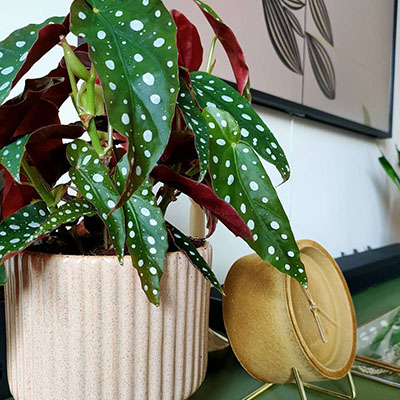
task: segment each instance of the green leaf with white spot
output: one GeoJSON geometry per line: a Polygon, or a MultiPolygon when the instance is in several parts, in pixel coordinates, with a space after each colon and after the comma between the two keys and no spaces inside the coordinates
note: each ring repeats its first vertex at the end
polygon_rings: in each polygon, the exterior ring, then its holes
{"type": "Polygon", "coordinates": [[[50,23],[61,24],[65,17],[52,17],[40,24],[31,24],[15,31],[0,43],[0,103],[1,105],[11,90],[13,82],[18,73],[18,72],[24,63],[30,50],[38,38],[39,34],[39,30],[50,23]]]}
{"type": "Polygon", "coordinates": [[[82,216],[93,216],[97,214],[96,209],[86,200],[82,198],[78,198],[73,200],[66,203],[50,214],[44,222],[40,226],[31,236],[28,240],[33,241],[39,237],[44,234],[48,234],[55,229],[59,228],[62,224],[72,223],[82,216]]]}
{"type": "Polygon", "coordinates": [[[231,204],[247,224],[253,234],[253,240],[247,240],[248,244],[261,258],[274,266],[279,270],[293,277],[304,285],[308,282],[304,267],[300,259],[300,254],[287,217],[274,188],[257,155],[251,146],[241,141],[238,124],[230,114],[222,110],[213,107],[204,109],[203,113],[209,125],[211,134],[210,145],[211,158],[210,169],[213,187],[217,195],[231,204]]]}
{"type": "Polygon", "coordinates": [[[0,265],[0,286],[5,285],[7,282],[7,277],[6,270],[4,264],[0,265]]]}
{"type": "Polygon", "coordinates": [[[184,252],[195,268],[199,270],[206,280],[207,280],[222,294],[224,294],[223,288],[216,277],[211,268],[201,255],[193,244],[188,237],[171,224],[167,222],[166,225],[170,233],[176,247],[180,250],[184,252]]]}
{"type": "Polygon", "coordinates": [[[116,130],[129,139],[128,157],[130,166],[125,189],[117,206],[121,206],[145,180],[163,152],[168,141],[179,86],[177,64],[176,27],[168,11],[160,0],[133,0],[126,2],[114,0],[75,0],[71,9],[71,29],[76,35],[84,34],[90,48],[90,55],[102,83],[110,123],[116,130]]]}
{"type": "Polygon", "coordinates": [[[9,172],[16,182],[21,183],[20,178],[20,173],[21,161],[25,152],[26,148],[26,143],[28,142],[30,135],[26,135],[14,142],[4,147],[0,151],[0,162],[9,172]]]}
{"type": "Polygon", "coordinates": [[[81,139],[78,139],[67,146],[67,157],[72,167],[69,172],[70,177],[81,193],[95,208],[108,229],[111,241],[117,253],[119,259],[122,264],[123,260],[125,239],[125,222],[123,210],[119,209],[115,210],[112,214],[108,215],[115,206],[119,198],[119,194],[108,174],[108,170],[102,163],[93,147],[81,139]]]}
{"type": "Polygon", "coordinates": [[[284,180],[288,180],[290,176],[290,170],[289,165],[283,150],[278,143],[273,134],[252,107],[250,103],[233,88],[222,80],[214,76],[204,72],[193,72],[191,75],[191,83],[195,92],[197,101],[202,108],[209,107],[216,107],[229,112],[236,120],[240,128],[241,136],[241,140],[249,144],[264,159],[276,167],[284,180]]]}
{"type": "MultiPolygon", "coordinates": [[[[162,212],[156,204],[151,185],[147,180],[124,205],[126,224],[126,241],[133,263],[139,274],[143,290],[150,301],[157,306],[160,304],[160,282],[163,272],[165,259],[168,248],[168,241],[164,218],[162,212]]],[[[118,164],[114,179],[121,193],[123,190],[129,165],[126,154],[118,164]]]]}
{"type": "Polygon", "coordinates": [[[205,119],[194,101],[191,93],[183,80],[180,80],[180,91],[178,97],[178,104],[183,113],[186,124],[194,133],[196,150],[199,156],[200,172],[199,181],[202,181],[206,174],[208,169],[209,151],[209,133],[205,119]]]}
{"type": "Polygon", "coordinates": [[[49,213],[45,203],[41,201],[25,206],[4,220],[0,225],[0,262],[4,262],[6,258],[8,258],[22,250],[34,241],[31,237],[46,218],[49,213]]]}
{"type": "MultiPolygon", "coordinates": [[[[42,235],[46,235],[63,224],[73,222],[82,216],[92,216],[96,214],[96,210],[84,199],[76,199],[63,205],[50,215],[44,202],[40,201],[30,205],[26,206],[10,216],[0,224],[0,261],[4,262],[6,258],[10,257],[21,251],[41,237],[42,235]]],[[[0,266],[0,285],[5,284],[6,280],[5,271],[3,271],[3,266],[0,266]]]]}

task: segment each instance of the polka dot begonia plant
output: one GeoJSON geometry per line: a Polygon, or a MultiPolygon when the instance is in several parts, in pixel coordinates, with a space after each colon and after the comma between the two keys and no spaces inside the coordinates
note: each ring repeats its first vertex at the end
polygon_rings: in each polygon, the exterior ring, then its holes
{"type": "MultiPolygon", "coordinates": [[[[159,305],[162,291],[161,281],[166,253],[181,250],[209,282],[222,292],[222,287],[190,238],[164,219],[168,205],[183,192],[206,210],[211,235],[218,219],[236,235],[244,239],[261,258],[306,286],[307,279],[290,224],[261,160],[273,164],[285,182],[290,177],[290,170],[285,155],[274,135],[252,107],[249,92],[249,71],[241,48],[233,32],[206,3],[193,0],[193,10],[203,13],[215,34],[203,71],[203,47],[196,27],[178,10],[167,10],[161,0],[73,0],[69,16],[49,18],[42,24],[30,25],[14,32],[0,44],[0,165],[3,190],[0,232],[0,258],[2,262],[37,242],[47,247],[54,243],[75,254],[116,254],[122,264],[125,255],[129,254],[141,280],[143,290],[152,304],[159,305]],[[26,80],[24,90],[16,98],[8,99],[11,90],[32,66],[58,43],[65,53],[58,66],[42,78],[26,80]],[[236,81],[237,90],[212,74],[215,44],[219,41],[227,53],[236,81]],[[77,122],[69,125],[60,124],[59,108],[69,100],[77,112],[77,122]],[[71,40],[72,34],[79,38],[78,47],[71,40]]],[[[0,279],[5,283],[4,267],[0,266],[0,279]]]]}

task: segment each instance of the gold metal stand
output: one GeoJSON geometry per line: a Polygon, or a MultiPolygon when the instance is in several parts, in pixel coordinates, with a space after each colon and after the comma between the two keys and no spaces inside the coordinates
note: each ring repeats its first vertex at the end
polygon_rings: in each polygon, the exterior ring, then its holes
{"type": "MultiPolygon", "coordinates": [[[[350,372],[346,375],[349,385],[350,390],[350,394],[345,394],[327,389],[316,385],[303,382],[297,369],[293,367],[293,373],[299,394],[301,400],[307,400],[305,388],[317,391],[331,396],[337,398],[347,400],[354,400],[356,397],[356,391],[354,383],[352,376],[350,372]]],[[[272,387],[274,385],[271,383],[267,383],[249,395],[241,400],[252,400],[254,399],[272,387]]]]}
{"type": "Polygon", "coordinates": [[[268,383],[266,384],[265,384],[261,387],[249,395],[242,399],[243,400],[252,400],[254,399],[266,391],[271,387],[274,385],[272,383],[268,383]]]}
{"type": "Polygon", "coordinates": [[[346,375],[347,377],[351,393],[349,395],[337,392],[315,385],[303,382],[301,378],[299,373],[296,368],[292,368],[293,372],[301,400],[308,400],[305,392],[305,388],[311,389],[319,392],[324,393],[336,398],[348,400],[352,400],[356,398],[356,391],[354,383],[352,376],[350,372],[346,375]]]}
{"type": "MultiPolygon", "coordinates": [[[[331,396],[337,398],[347,400],[352,400],[356,398],[356,391],[351,372],[348,372],[347,377],[350,389],[350,394],[339,393],[316,385],[304,382],[303,381],[297,369],[293,367],[292,370],[294,378],[299,394],[301,400],[307,400],[305,388],[317,391],[331,396]]],[[[328,322],[337,327],[338,326],[337,322],[326,313],[315,301],[307,288],[303,287],[304,292],[309,302],[309,309],[313,315],[323,343],[327,343],[328,339],[322,321],[321,316],[325,318],[328,322]]],[[[267,383],[249,395],[241,400],[253,400],[273,386],[273,383],[267,383]]]]}

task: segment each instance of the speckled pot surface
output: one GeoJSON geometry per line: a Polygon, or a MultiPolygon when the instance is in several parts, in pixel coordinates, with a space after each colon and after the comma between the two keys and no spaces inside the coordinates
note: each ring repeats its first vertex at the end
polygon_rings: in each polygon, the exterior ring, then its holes
{"type": "MultiPolygon", "coordinates": [[[[142,291],[137,272],[132,266],[130,258],[126,257],[123,267],[119,265],[116,257],[104,256],[92,257],[49,255],[26,252],[6,262],[9,281],[6,290],[7,361],[10,387],[15,400],[183,400],[196,391],[204,379],[207,365],[207,346],[209,285],[181,252],[168,254],[162,279],[161,306],[157,308],[150,304],[142,291]]],[[[199,251],[210,264],[212,256],[212,247],[208,244],[199,251]]]]}

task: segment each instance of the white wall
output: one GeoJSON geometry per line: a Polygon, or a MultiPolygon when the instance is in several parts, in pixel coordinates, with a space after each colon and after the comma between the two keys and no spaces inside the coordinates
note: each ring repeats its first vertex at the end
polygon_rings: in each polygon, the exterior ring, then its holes
{"type": "MultiPolygon", "coordinates": [[[[288,157],[292,170],[292,178],[277,189],[291,221],[296,238],[311,238],[323,244],[334,256],[339,256],[341,252],[352,253],[354,248],[361,252],[369,246],[374,248],[400,240],[400,195],[385,175],[377,161],[381,148],[392,161],[396,163],[395,143],[400,144],[400,56],[396,68],[393,138],[389,140],[377,140],[319,123],[292,117],[286,114],[265,108],[256,107],[258,111],[277,137],[288,157]]],[[[68,9],[69,1],[37,0],[33,6],[31,0],[15,0],[11,6],[2,2],[0,6],[0,40],[4,39],[12,30],[32,22],[40,22],[51,15],[65,15],[68,9]]],[[[214,267],[219,278],[223,280],[229,267],[238,257],[252,252],[244,242],[236,238],[220,224],[211,240],[214,247],[214,267]]],[[[170,209],[168,216],[181,228],[188,232],[190,202],[183,197],[170,209]]],[[[61,53],[58,49],[29,74],[30,78],[48,72],[51,63],[55,64],[61,53]]],[[[74,119],[72,107],[63,107],[62,118],[66,122],[74,119]]],[[[277,184],[279,180],[277,174],[267,166],[277,184]]],[[[397,34],[398,54],[400,54],[400,29],[397,34]]],[[[14,93],[22,88],[19,84],[14,93]]]]}

